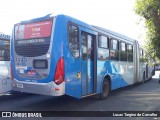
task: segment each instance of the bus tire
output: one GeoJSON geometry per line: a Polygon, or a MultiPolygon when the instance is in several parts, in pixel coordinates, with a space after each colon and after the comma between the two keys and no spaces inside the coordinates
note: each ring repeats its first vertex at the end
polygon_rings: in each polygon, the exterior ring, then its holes
{"type": "Polygon", "coordinates": [[[99,98],[102,100],[106,99],[108,96],[110,92],[110,86],[108,80],[105,80],[102,85],[102,93],[99,94],[99,98]]]}

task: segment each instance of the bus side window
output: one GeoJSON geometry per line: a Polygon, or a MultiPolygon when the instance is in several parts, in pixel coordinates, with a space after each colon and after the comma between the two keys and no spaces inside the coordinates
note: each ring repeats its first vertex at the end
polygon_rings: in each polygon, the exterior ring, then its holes
{"type": "Polygon", "coordinates": [[[0,61],[3,61],[4,60],[3,53],[4,55],[4,51],[2,50],[0,50],[0,61]]]}
{"type": "Polygon", "coordinates": [[[140,47],[140,58],[143,58],[143,51],[140,47]]]}
{"type": "Polygon", "coordinates": [[[82,37],[82,57],[84,60],[87,56],[87,34],[83,32],[81,33],[82,37]]]}
{"type": "Polygon", "coordinates": [[[129,62],[133,62],[133,46],[128,44],[127,47],[128,56],[128,60],[129,62]]]}
{"type": "Polygon", "coordinates": [[[111,45],[110,56],[111,60],[119,60],[119,41],[118,41],[114,39],[111,40],[111,45]]]}
{"type": "Polygon", "coordinates": [[[109,43],[108,45],[109,41],[109,38],[105,36],[100,35],[98,41],[98,59],[101,60],[109,60],[109,43]]]}
{"type": "Polygon", "coordinates": [[[10,61],[10,46],[8,45],[3,45],[5,46],[0,46],[0,61],[10,61]]]}
{"type": "Polygon", "coordinates": [[[10,61],[10,53],[9,46],[6,46],[5,50],[4,51],[4,61],[10,61]]]}
{"type": "Polygon", "coordinates": [[[142,48],[140,48],[140,62],[144,62],[144,52],[142,48]]]}
{"type": "Polygon", "coordinates": [[[94,60],[93,59],[93,36],[89,34],[87,36],[88,45],[87,46],[87,51],[88,59],[94,60]]]}
{"type": "Polygon", "coordinates": [[[89,59],[93,60],[93,44],[94,36],[88,33],[82,31],[81,34],[82,39],[81,37],[82,41],[82,59],[89,59]]]}
{"type": "Polygon", "coordinates": [[[75,58],[79,58],[79,51],[80,53],[79,48],[79,39],[78,35],[79,37],[79,32],[78,27],[72,24],[69,24],[69,29],[68,30],[69,34],[68,32],[69,37],[68,35],[69,48],[72,54],[75,58]]]}
{"type": "Polygon", "coordinates": [[[126,43],[122,42],[120,44],[120,60],[123,61],[127,61],[127,54],[126,43]]]}

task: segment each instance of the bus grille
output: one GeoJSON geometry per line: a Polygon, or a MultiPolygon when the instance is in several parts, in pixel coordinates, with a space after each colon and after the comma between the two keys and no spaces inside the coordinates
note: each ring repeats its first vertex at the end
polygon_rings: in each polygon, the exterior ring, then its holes
{"type": "Polygon", "coordinates": [[[20,46],[15,46],[15,50],[17,54],[25,57],[33,57],[40,56],[46,54],[49,48],[49,44],[44,44],[46,45],[34,45],[20,46]]]}

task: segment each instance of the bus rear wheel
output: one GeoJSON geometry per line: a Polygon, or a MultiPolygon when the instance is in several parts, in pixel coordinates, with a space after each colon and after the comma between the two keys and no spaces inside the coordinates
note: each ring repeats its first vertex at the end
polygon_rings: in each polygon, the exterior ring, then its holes
{"type": "Polygon", "coordinates": [[[110,92],[110,87],[109,82],[105,80],[102,85],[102,93],[100,93],[99,98],[102,100],[106,99],[108,96],[110,92]]]}

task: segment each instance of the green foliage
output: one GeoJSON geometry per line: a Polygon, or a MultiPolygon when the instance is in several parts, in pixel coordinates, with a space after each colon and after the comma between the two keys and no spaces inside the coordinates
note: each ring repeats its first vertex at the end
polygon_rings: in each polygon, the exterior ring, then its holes
{"type": "Polygon", "coordinates": [[[149,61],[145,58],[140,58],[140,62],[146,62],[149,61]]]}
{"type": "Polygon", "coordinates": [[[147,29],[147,39],[148,39],[146,43],[145,44],[146,53],[146,57],[150,58],[155,61],[158,59],[160,59],[160,0],[136,0],[135,8],[135,12],[143,18],[145,19],[145,21],[147,29]]]}

